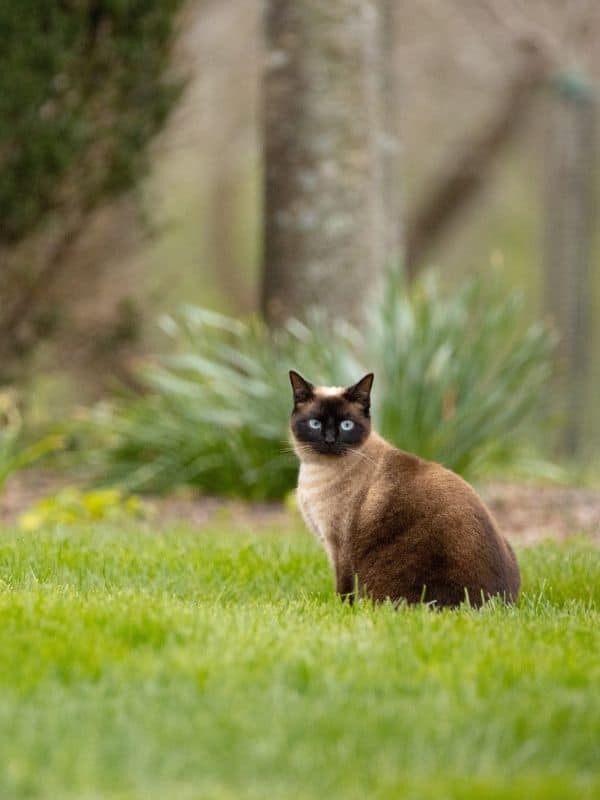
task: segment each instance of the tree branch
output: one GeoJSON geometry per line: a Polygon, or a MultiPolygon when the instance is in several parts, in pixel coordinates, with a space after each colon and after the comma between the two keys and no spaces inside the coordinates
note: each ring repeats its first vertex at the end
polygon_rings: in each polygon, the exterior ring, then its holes
{"type": "Polygon", "coordinates": [[[448,167],[429,195],[409,218],[406,236],[406,269],[409,280],[414,278],[432,247],[462,210],[476,195],[482,187],[496,158],[517,132],[535,90],[539,87],[547,72],[546,62],[539,49],[529,45],[522,58],[520,67],[509,84],[492,118],[481,133],[479,129],[459,147],[460,151],[455,158],[448,159],[448,167]]]}
{"type": "Polygon", "coordinates": [[[89,208],[79,212],[74,219],[63,230],[46,258],[45,262],[37,274],[32,284],[25,288],[17,298],[4,320],[0,320],[0,357],[7,358],[18,348],[19,332],[25,322],[29,320],[39,301],[41,296],[58,277],[67,262],[68,253],[78,241],[90,218],[93,209],[89,208]]]}

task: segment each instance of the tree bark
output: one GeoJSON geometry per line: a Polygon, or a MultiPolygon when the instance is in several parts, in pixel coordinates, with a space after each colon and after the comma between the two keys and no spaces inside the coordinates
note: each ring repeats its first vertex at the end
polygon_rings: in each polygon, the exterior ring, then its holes
{"type": "Polygon", "coordinates": [[[382,110],[382,143],[381,148],[385,237],[384,242],[386,267],[398,269],[404,262],[403,241],[401,176],[400,172],[401,148],[400,116],[399,103],[401,94],[399,66],[397,62],[397,38],[399,5],[397,0],[381,0],[380,31],[382,66],[381,74],[382,110]]]}
{"type": "Polygon", "coordinates": [[[266,72],[264,84],[265,222],[262,309],[269,322],[278,323],[290,316],[303,316],[310,306],[320,306],[333,316],[360,324],[369,301],[378,292],[386,258],[386,230],[382,170],[381,47],[379,4],[370,0],[269,0],[266,15],[266,72]]]}
{"type": "Polygon", "coordinates": [[[595,209],[596,100],[591,87],[576,80],[564,80],[548,99],[551,105],[545,158],[544,217],[544,265],[546,309],[556,325],[560,334],[559,357],[559,380],[563,388],[564,412],[561,442],[561,449],[566,455],[575,456],[580,450],[583,434],[583,422],[589,366],[591,270],[595,209]]]}

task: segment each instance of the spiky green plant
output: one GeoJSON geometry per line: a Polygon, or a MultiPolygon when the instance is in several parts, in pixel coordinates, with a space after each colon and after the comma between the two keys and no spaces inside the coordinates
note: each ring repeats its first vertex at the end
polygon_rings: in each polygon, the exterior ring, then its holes
{"type": "Polygon", "coordinates": [[[536,322],[523,330],[523,297],[519,291],[506,292],[496,273],[469,280],[455,289],[450,297],[444,295],[434,274],[430,273],[410,292],[403,291],[400,284],[388,292],[373,320],[369,348],[378,367],[377,376],[378,389],[377,420],[381,433],[399,447],[440,462],[462,474],[474,475],[490,465],[515,461],[527,448],[527,424],[535,410],[541,413],[540,394],[550,375],[550,355],[556,338],[544,323],[536,322]]]}
{"type": "Polygon", "coordinates": [[[123,401],[113,408],[101,410],[96,419],[97,431],[110,432],[96,452],[102,456],[108,451],[107,480],[137,490],[165,491],[186,483],[210,492],[264,499],[282,496],[293,485],[296,466],[290,450],[286,427],[290,409],[290,391],[287,369],[295,365],[306,365],[315,380],[344,379],[362,369],[353,353],[356,348],[355,332],[343,325],[335,325],[332,334],[315,314],[309,327],[292,320],[284,329],[272,334],[258,319],[245,323],[205,309],[186,306],[176,316],[161,319],[162,329],[175,341],[178,352],[162,359],[161,365],[150,367],[142,374],[150,393],[141,399],[123,401]]]}
{"type": "Polygon", "coordinates": [[[287,427],[290,408],[289,367],[295,368],[317,383],[347,384],[371,369],[377,374],[374,401],[375,425],[391,442],[471,476],[496,462],[518,460],[525,430],[548,375],[552,337],[545,327],[535,323],[522,334],[520,297],[515,293],[506,294],[499,282],[475,277],[448,297],[430,275],[409,292],[398,277],[390,274],[383,302],[374,310],[365,336],[344,323],[329,323],[315,312],[305,324],[292,319],[284,328],[271,333],[261,321],[242,322],[204,309],[187,306],[175,317],[163,318],[162,327],[176,344],[177,353],[146,369],[143,377],[149,390],[143,398],[122,401],[101,415],[95,429],[106,435],[97,451],[105,458],[102,467],[105,479],[135,490],[167,491],[179,485],[191,485],[211,493],[236,495],[258,499],[283,496],[295,483],[296,461],[289,451],[287,427]]]}

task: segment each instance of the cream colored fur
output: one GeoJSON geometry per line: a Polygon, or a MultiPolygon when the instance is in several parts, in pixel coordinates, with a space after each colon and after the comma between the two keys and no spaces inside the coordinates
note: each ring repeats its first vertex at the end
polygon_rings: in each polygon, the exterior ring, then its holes
{"type": "MultiPolygon", "coordinates": [[[[372,432],[361,447],[350,451],[342,457],[332,457],[311,452],[296,443],[295,448],[300,461],[297,495],[298,504],[306,524],[323,544],[331,562],[335,565],[335,554],[347,535],[350,515],[355,508],[356,497],[372,484],[372,476],[380,458],[391,446],[377,434],[372,432]]],[[[377,514],[377,497],[370,499],[367,491],[365,504],[362,510],[366,517],[370,511],[377,514]]]]}

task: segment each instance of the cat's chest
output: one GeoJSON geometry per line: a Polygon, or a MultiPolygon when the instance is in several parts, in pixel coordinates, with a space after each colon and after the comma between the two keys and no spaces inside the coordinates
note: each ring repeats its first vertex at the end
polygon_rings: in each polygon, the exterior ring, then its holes
{"type": "Polygon", "coordinates": [[[300,509],[306,522],[313,532],[323,540],[343,537],[348,527],[351,511],[351,502],[352,488],[348,483],[344,476],[318,466],[302,464],[300,469],[297,494],[300,509]]]}

